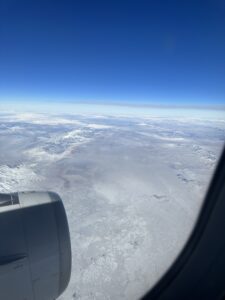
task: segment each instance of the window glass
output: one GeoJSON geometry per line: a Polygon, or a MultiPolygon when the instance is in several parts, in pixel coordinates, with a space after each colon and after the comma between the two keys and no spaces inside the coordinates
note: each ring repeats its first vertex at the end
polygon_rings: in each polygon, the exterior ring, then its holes
{"type": "Polygon", "coordinates": [[[73,265],[71,279],[68,287],[58,300],[84,300],[91,299],[104,300],[137,299],[158,281],[180,253],[195,225],[208,188],[223,148],[225,137],[225,0],[189,1],[172,0],[168,1],[94,0],[58,1],[2,0],[0,4],[0,193],[11,193],[0,205],[19,204],[13,193],[21,191],[56,191],[63,200],[68,218],[71,237],[73,265]]]}

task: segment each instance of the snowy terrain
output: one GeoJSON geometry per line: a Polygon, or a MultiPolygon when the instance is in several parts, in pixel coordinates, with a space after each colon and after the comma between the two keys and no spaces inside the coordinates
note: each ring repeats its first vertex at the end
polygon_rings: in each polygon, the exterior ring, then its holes
{"type": "Polygon", "coordinates": [[[135,299],[141,297],[160,277],[172,263],[186,241],[193,227],[208,185],[225,140],[225,122],[221,120],[211,120],[184,118],[165,118],[148,117],[138,118],[103,116],[26,114],[18,113],[0,113],[0,192],[9,192],[25,190],[51,190],[59,193],[63,200],[67,212],[72,242],[73,266],[70,284],[59,300],[86,299],[135,299]]]}

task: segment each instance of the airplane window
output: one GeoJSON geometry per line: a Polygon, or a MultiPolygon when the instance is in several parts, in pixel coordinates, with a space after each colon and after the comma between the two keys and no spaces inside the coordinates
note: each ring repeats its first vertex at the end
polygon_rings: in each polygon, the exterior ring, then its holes
{"type": "MultiPolygon", "coordinates": [[[[62,300],[109,299],[137,299],[144,295],[162,276],[172,264],[183,248],[194,227],[210,182],[223,148],[225,139],[224,76],[225,31],[223,1],[189,2],[177,1],[137,1],[64,1],[12,1],[1,3],[0,38],[2,42],[0,61],[0,193],[15,193],[21,191],[55,191],[62,198],[68,218],[72,249],[72,268],[71,279],[67,289],[58,299],[62,300]]],[[[6,195],[0,205],[20,204],[17,197],[6,195]]]]}

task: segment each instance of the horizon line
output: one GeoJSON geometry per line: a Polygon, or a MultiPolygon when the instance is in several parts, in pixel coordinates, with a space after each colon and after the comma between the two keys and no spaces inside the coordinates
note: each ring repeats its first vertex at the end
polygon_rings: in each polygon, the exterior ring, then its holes
{"type": "Polygon", "coordinates": [[[134,107],[146,108],[177,109],[207,109],[216,110],[220,109],[225,110],[225,104],[217,104],[219,103],[211,104],[202,104],[204,103],[196,104],[189,103],[184,104],[174,103],[169,104],[167,103],[150,103],[143,101],[138,102],[130,101],[125,101],[113,100],[109,101],[97,100],[67,100],[63,101],[59,99],[49,99],[47,97],[41,100],[39,99],[34,99],[30,100],[26,99],[12,99],[0,100],[0,104],[16,104],[21,103],[31,105],[41,105],[39,106],[45,105],[58,104],[67,105],[65,104],[74,105],[96,105],[111,106],[134,107]]]}

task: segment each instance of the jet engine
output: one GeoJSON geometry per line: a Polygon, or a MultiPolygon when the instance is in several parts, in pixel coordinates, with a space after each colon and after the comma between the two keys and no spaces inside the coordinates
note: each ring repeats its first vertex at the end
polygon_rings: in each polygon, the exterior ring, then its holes
{"type": "Polygon", "coordinates": [[[61,199],[56,193],[50,192],[18,192],[20,193],[0,194],[0,299],[9,300],[52,300],[57,298],[65,289],[69,283],[71,271],[71,248],[69,230],[65,210],[61,199]]]}

